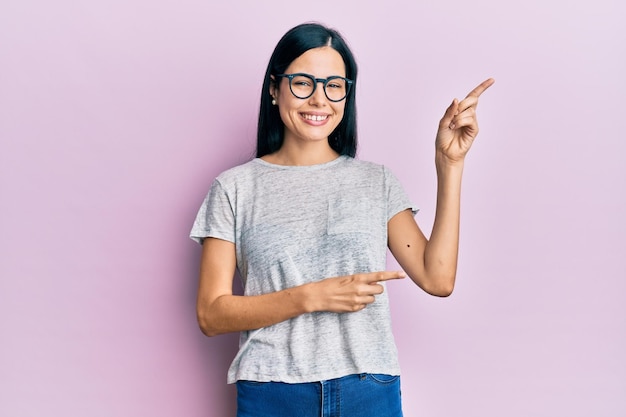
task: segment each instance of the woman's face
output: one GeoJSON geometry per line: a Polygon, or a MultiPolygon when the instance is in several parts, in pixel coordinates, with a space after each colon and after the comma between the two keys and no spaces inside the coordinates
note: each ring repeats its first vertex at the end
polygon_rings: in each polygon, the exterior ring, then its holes
{"type": "MultiPolygon", "coordinates": [[[[278,88],[274,88],[274,83],[270,88],[270,93],[277,103],[280,115],[285,127],[284,137],[285,141],[325,141],[343,119],[345,105],[345,99],[339,102],[329,101],[324,92],[323,83],[318,83],[312,96],[306,99],[299,99],[292,94],[289,87],[289,78],[282,77],[277,80],[278,88]]],[[[286,70],[284,74],[304,73],[319,78],[325,79],[331,76],[338,76],[345,77],[345,66],[341,55],[335,50],[329,47],[320,47],[307,51],[292,62],[286,70]]]]}

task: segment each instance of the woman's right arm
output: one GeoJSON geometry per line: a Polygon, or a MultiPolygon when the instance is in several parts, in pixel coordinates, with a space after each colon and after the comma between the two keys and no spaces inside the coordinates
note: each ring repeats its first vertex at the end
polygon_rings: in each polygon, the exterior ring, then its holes
{"type": "Polygon", "coordinates": [[[400,271],[386,271],[329,278],[267,294],[251,296],[239,296],[231,294],[236,265],[235,245],[231,242],[214,238],[205,238],[203,244],[197,304],[197,312],[198,322],[203,333],[209,337],[225,333],[256,329],[272,325],[306,313],[317,311],[327,311],[339,313],[360,311],[375,300],[375,295],[382,293],[384,288],[377,282],[404,277],[404,273],[400,271]]]}

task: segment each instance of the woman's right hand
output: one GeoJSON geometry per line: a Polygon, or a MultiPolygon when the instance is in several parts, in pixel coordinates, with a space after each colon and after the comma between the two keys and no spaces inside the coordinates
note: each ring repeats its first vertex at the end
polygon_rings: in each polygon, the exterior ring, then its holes
{"type": "Polygon", "coordinates": [[[404,272],[400,271],[379,271],[381,272],[363,273],[329,278],[309,284],[309,305],[308,310],[312,311],[325,311],[339,313],[360,311],[375,301],[375,296],[383,293],[384,289],[378,282],[396,279],[400,279],[406,276],[404,272]]]}

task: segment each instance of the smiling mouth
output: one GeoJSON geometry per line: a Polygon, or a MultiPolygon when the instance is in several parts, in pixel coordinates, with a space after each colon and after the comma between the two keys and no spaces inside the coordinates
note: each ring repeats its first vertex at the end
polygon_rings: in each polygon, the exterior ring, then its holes
{"type": "Polygon", "coordinates": [[[305,114],[301,114],[302,116],[305,120],[316,121],[318,122],[326,120],[328,117],[328,115],[317,115],[305,114]]]}

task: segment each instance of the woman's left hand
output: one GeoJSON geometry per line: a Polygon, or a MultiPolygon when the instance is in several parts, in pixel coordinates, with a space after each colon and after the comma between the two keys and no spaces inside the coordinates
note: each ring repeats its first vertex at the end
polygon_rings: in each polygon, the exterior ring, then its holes
{"type": "Polygon", "coordinates": [[[454,99],[452,103],[447,109],[444,115],[440,121],[436,139],[436,150],[438,155],[445,157],[446,162],[451,163],[462,162],[478,133],[478,126],[476,116],[476,109],[480,95],[495,82],[491,77],[483,82],[469,93],[466,98],[461,101],[454,99]]]}

